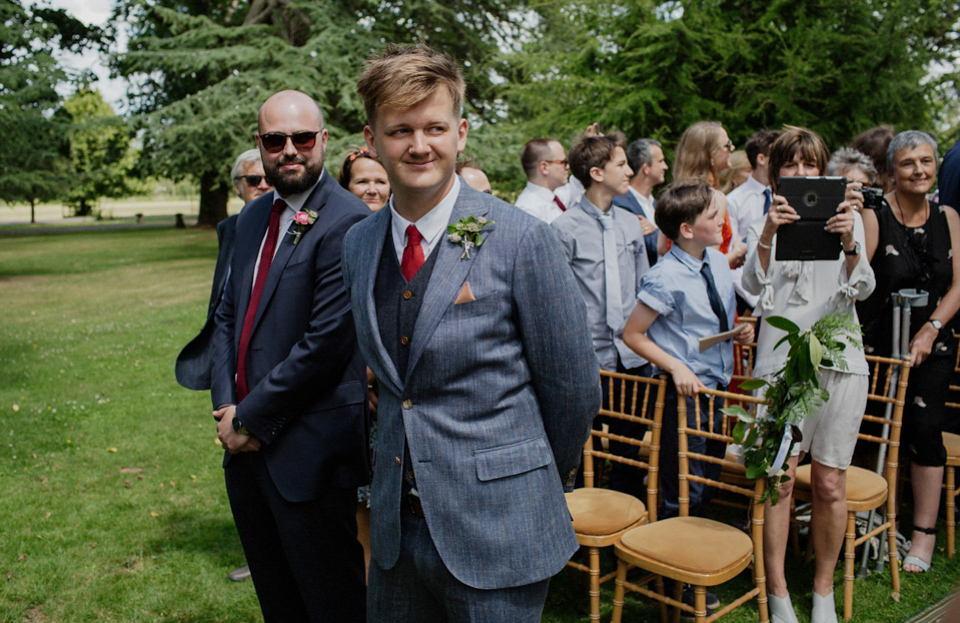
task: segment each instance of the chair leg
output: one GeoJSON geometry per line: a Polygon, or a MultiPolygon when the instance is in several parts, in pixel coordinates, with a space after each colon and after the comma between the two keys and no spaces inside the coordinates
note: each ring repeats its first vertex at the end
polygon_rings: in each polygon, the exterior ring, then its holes
{"type": "Polygon", "coordinates": [[[590,587],[589,591],[590,599],[590,621],[600,621],[600,571],[599,548],[595,547],[588,547],[589,557],[589,565],[590,587]]]}
{"type": "MultiPolygon", "coordinates": [[[[678,602],[682,602],[683,584],[682,582],[675,580],[673,581],[674,589],[674,599],[678,602]]],[[[673,618],[672,616],[673,623],[679,623],[681,615],[681,610],[678,606],[673,609],[673,618]]]]}
{"type": "MultiPolygon", "coordinates": [[[[665,590],[662,576],[657,575],[654,580],[656,592],[661,596],[665,596],[665,590]]],[[[667,623],[668,618],[667,605],[664,601],[660,600],[659,603],[661,619],[661,623],[667,623]]]]}
{"type": "Polygon", "coordinates": [[[615,589],[613,603],[612,623],[621,623],[622,611],[624,602],[625,588],[623,584],[626,578],[627,564],[623,560],[618,560],[617,574],[615,580],[615,589]]]}
{"type": "Polygon", "coordinates": [[[695,596],[695,612],[694,614],[696,623],[703,623],[705,620],[707,615],[705,597],[706,590],[704,586],[694,586],[695,596]]]}
{"type": "Polygon", "coordinates": [[[895,600],[899,601],[900,592],[899,557],[897,547],[897,540],[896,517],[895,511],[896,507],[895,502],[891,503],[888,501],[887,519],[890,523],[888,530],[888,550],[891,576],[892,594],[895,600]]]}
{"type": "Polygon", "coordinates": [[[948,558],[952,558],[955,554],[956,496],[955,467],[948,465],[946,468],[946,478],[947,482],[946,501],[947,531],[947,550],[948,558]]]}
{"type": "Polygon", "coordinates": [[[853,594],[854,584],[854,576],[856,525],[856,513],[852,511],[848,511],[847,518],[847,524],[845,537],[844,564],[844,620],[849,621],[852,617],[853,594]]]}

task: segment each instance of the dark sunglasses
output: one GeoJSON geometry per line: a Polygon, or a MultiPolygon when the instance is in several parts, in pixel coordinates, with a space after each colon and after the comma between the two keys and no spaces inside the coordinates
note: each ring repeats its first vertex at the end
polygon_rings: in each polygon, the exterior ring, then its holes
{"type": "Polygon", "coordinates": [[[259,186],[264,176],[256,175],[244,175],[237,179],[245,179],[246,184],[251,187],[255,187],[259,186]]]}
{"type": "Polygon", "coordinates": [[[316,137],[322,131],[305,131],[291,134],[277,133],[258,134],[262,146],[270,153],[278,153],[284,149],[288,138],[292,140],[294,147],[299,150],[308,150],[313,148],[316,142],[316,137]]]}

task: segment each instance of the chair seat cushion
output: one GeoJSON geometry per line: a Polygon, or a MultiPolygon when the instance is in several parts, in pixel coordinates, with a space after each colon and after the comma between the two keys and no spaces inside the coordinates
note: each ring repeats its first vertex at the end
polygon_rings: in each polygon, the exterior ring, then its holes
{"type": "Polygon", "coordinates": [[[716,521],[698,517],[674,517],[643,525],[630,530],[621,537],[619,546],[648,560],[661,561],[687,574],[698,575],[708,575],[741,566],[753,553],[753,544],[751,538],[739,529],[716,521]]]}
{"type": "MultiPolygon", "coordinates": [[[[868,501],[884,498],[887,488],[887,482],[884,477],[872,471],[855,466],[851,466],[847,469],[846,484],[846,496],[848,503],[854,504],[859,501],[868,501]]],[[[809,464],[797,467],[795,490],[810,492],[811,488],[811,468],[809,464]]],[[[800,499],[808,499],[809,495],[799,495],[800,499]]]]}
{"type": "Polygon", "coordinates": [[[565,495],[568,509],[573,519],[573,526],[576,533],[595,536],[614,534],[627,528],[647,515],[646,507],[641,501],[631,495],[606,489],[594,488],[581,488],[565,495]]]}
{"type": "Polygon", "coordinates": [[[944,432],[942,434],[943,442],[947,452],[947,462],[952,464],[955,466],[960,464],[960,435],[944,432]]]}

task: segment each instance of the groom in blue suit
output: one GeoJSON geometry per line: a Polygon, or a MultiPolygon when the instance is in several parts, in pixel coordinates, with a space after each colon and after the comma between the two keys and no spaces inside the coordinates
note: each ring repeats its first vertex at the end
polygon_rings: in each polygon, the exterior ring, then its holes
{"type": "Polygon", "coordinates": [[[497,199],[469,188],[454,172],[456,157],[466,144],[467,123],[460,114],[465,85],[455,61],[424,46],[389,49],[383,57],[369,61],[357,86],[367,111],[366,143],[384,163],[394,193],[389,207],[350,229],[344,243],[343,275],[353,308],[361,352],[380,382],[371,521],[372,560],[368,586],[368,622],[444,621],[539,622],[549,580],[578,548],[563,495],[564,481],[572,478],[599,402],[598,367],[587,328],[584,305],[555,235],[546,224],[497,199]]]}

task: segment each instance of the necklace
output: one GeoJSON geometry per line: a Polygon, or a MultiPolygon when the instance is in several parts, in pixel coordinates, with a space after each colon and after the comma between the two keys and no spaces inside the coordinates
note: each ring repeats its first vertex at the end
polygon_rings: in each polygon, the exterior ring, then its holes
{"type": "MultiPolygon", "coordinates": [[[[894,193],[895,201],[899,210],[900,214],[899,222],[906,232],[907,229],[915,229],[917,228],[908,226],[906,216],[897,190],[895,188],[894,193]]],[[[919,227],[926,223],[929,218],[929,201],[924,197],[923,209],[924,217],[921,225],[916,226],[919,227]]]]}

